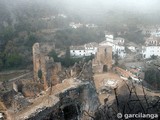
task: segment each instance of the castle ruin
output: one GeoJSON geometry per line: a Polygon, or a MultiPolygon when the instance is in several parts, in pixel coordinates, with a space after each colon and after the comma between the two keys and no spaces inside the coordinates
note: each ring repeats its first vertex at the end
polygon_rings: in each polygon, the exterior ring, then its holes
{"type": "Polygon", "coordinates": [[[95,73],[99,73],[106,72],[112,68],[112,47],[110,46],[99,46],[97,50],[97,52],[95,56],[95,57],[92,62],[93,66],[93,69],[95,73]]]}
{"type": "Polygon", "coordinates": [[[46,49],[49,48],[45,46],[45,47],[39,43],[35,43],[33,46],[33,64],[34,76],[34,80],[40,82],[44,85],[44,88],[45,90],[49,87],[53,85],[55,85],[60,82],[57,77],[58,72],[62,71],[61,70],[61,64],[59,63],[55,63],[53,58],[49,57],[48,54],[52,49],[46,49]]]}

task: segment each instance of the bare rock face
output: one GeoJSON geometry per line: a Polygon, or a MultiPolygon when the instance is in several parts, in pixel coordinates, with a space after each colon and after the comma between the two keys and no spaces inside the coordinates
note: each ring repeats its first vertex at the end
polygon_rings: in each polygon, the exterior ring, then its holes
{"type": "Polygon", "coordinates": [[[43,108],[37,113],[32,116],[29,117],[28,120],[66,120],[71,120],[73,119],[78,120],[76,119],[83,120],[91,120],[91,118],[90,117],[85,115],[86,112],[90,114],[90,115],[94,115],[94,113],[97,109],[100,103],[94,86],[91,82],[87,81],[83,81],[82,84],[81,84],[76,87],[71,88],[64,91],[57,95],[58,98],[59,96],[59,102],[55,105],[51,107],[45,108],[43,108]]]}

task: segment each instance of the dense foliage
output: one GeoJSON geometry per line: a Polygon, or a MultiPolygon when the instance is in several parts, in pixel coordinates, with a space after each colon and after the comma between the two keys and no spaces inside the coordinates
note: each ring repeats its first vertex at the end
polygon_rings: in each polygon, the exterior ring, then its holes
{"type": "Polygon", "coordinates": [[[104,37],[104,33],[101,31],[97,29],[89,29],[85,27],[81,27],[83,28],[75,29],[69,29],[58,31],[56,33],[54,38],[55,38],[56,47],[59,48],[69,47],[71,45],[82,45],[86,43],[93,42],[98,42],[102,41],[104,37]]]}
{"type": "Polygon", "coordinates": [[[160,90],[160,71],[158,69],[154,68],[151,68],[145,71],[145,79],[147,82],[148,83],[154,87],[156,89],[160,90]]]}
{"type": "Polygon", "coordinates": [[[64,67],[68,67],[73,66],[77,61],[77,63],[82,60],[84,59],[87,63],[88,61],[93,59],[95,57],[93,55],[89,56],[86,56],[82,58],[74,58],[70,57],[70,51],[68,47],[66,50],[65,56],[63,57],[58,57],[58,56],[55,50],[53,50],[53,51],[49,53],[49,56],[53,57],[55,62],[61,62],[61,63],[64,67]]]}
{"type": "Polygon", "coordinates": [[[35,34],[31,34],[26,32],[18,33],[10,27],[9,27],[5,29],[1,35],[0,43],[1,41],[0,48],[0,70],[5,69],[10,69],[15,68],[24,67],[29,63],[31,62],[31,55],[32,55],[31,51],[32,46],[37,40],[37,36],[35,34]]]}

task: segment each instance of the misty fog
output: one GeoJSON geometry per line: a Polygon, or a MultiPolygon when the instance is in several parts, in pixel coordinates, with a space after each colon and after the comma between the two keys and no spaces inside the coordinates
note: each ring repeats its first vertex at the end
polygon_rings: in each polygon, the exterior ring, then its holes
{"type": "Polygon", "coordinates": [[[100,15],[104,16],[109,11],[119,12],[120,11],[126,12],[131,12],[135,14],[140,14],[140,13],[144,14],[155,13],[157,16],[160,10],[159,5],[160,1],[158,0],[83,0],[79,1],[75,0],[33,0],[35,1],[29,0],[13,0],[15,1],[9,0],[1,0],[0,2],[0,6],[1,6],[5,9],[7,9],[10,13],[15,11],[14,10],[17,8],[22,8],[26,6],[28,7],[34,5],[34,7],[47,7],[49,6],[61,11],[62,12],[68,12],[68,14],[75,14],[79,15],[83,17],[84,14],[98,17],[100,15]]]}

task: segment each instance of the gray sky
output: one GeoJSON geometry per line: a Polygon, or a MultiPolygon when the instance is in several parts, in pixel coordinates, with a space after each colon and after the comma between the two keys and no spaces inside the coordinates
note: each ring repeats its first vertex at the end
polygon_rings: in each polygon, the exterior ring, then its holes
{"type": "Polygon", "coordinates": [[[146,12],[150,12],[159,10],[159,8],[160,0],[13,0],[0,0],[0,2],[5,2],[6,4],[10,4],[11,6],[16,4],[19,5],[19,3],[24,3],[26,4],[30,2],[36,3],[41,2],[42,4],[46,4],[47,2],[49,5],[58,6],[64,8],[66,8],[70,10],[76,11],[76,10],[92,12],[98,11],[102,11],[113,10],[121,8],[121,9],[131,11],[146,12]]]}
{"type": "MultiPolygon", "coordinates": [[[[108,12],[113,11],[116,13],[121,12],[119,15],[121,15],[123,18],[123,11],[127,11],[131,12],[140,16],[143,16],[144,14],[145,13],[150,14],[151,17],[153,15],[150,13],[154,13],[154,16],[159,17],[160,17],[159,13],[160,11],[160,6],[159,8],[160,0],[13,0],[0,0],[0,2],[7,4],[7,6],[10,12],[15,11],[11,8],[13,7],[20,6],[23,4],[24,5],[36,4],[34,5],[38,6],[37,3],[41,3],[41,7],[44,6],[49,5],[58,8],[63,11],[68,11],[69,14],[72,14],[77,15],[81,17],[81,19],[85,19],[85,18],[89,17],[92,19],[97,19],[97,18],[101,19],[105,14],[107,18],[108,16],[108,15],[112,17],[113,14],[111,13],[107,14],[108,12]],[[94,15],[94,18],[93,17],[94,15]]],[[[115,15],[116,17],[116,14],[115,15]]]]}
{"type": "Polygon", "coordinates": [[[80,1],[76,0],[60,0],[62,1],[58,3],[61,4],[62,4],[69,9],[72,9],[77,10],[75,9],[82,10],[87,10],[91,12],[95,10],[98,11],[102,11],[110,9],[117,9],[119,8],[130,11],[137,11],[144,12],[157,11],[155,10],[159,9],[159,2],[160,4],[159,0],[78,0],[80,1]]]}

